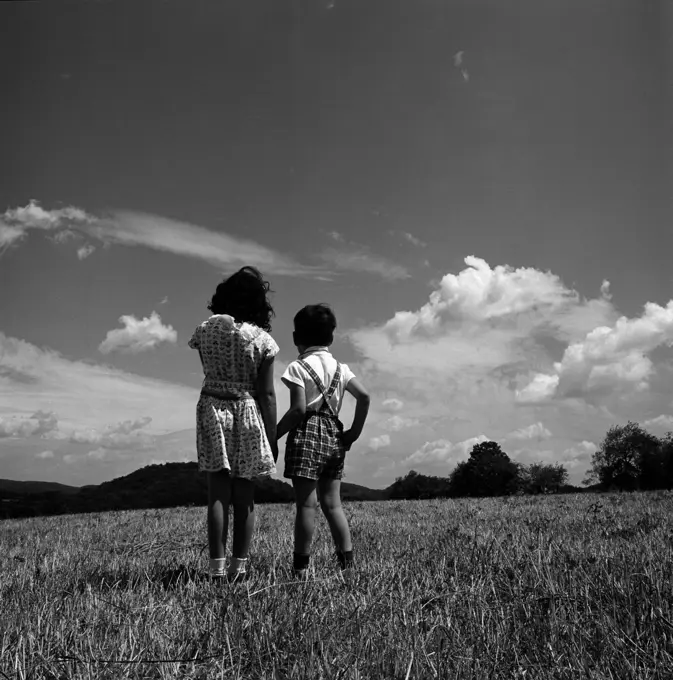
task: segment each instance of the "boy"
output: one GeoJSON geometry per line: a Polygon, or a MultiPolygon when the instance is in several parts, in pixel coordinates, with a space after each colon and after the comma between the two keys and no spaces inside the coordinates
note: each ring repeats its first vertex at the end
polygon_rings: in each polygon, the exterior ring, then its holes
{"type": "Polygon", "coordinates": [[[347,569],[352,565],[353,555],[349,526],[341,504],[340,489],[346,453],[360,436],[368,413],[370,399],[368,393],[345,364],[339,364],[329,352],[336,326],[336,317],[328,305],[319,304],[303,307],[294,318],[293,340],[299,352],[299,358],[290,364],[280,379],[290,388],[290,407],[277,426],[277,439],[289,433],[286,445],[284,477],[292,479],[296,501],[295,539],[293,568],[296,577],[305,578],[308,568],[318,500],[316,489],[320,491],[320,504],[327,520],[336,548],[337,559],[342,570],[347,569]],[[338,415],[346,390],[357,400],[352,427],[344,432],[338,415]]]}

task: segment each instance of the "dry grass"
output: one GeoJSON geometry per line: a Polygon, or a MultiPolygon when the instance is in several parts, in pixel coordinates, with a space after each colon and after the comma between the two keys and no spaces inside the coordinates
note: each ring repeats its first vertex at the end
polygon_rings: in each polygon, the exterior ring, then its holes
{"type": "Polygon", "coordinates": [[[359,565],[351,585],[342,583],[330,560],[331,550],[324,521],[317,534],[313,581],[294,583],[289,574],[293,509],[289,506],[260,506],[250,580],[240,585],[215,585],[201,577],[207,562],[204,508],[181,509],[0,521],[1,555],[0,678],[346,678],[673,678],[673,493],[646,494],[410,502],[356,503],[348,505],[359,565]]]}

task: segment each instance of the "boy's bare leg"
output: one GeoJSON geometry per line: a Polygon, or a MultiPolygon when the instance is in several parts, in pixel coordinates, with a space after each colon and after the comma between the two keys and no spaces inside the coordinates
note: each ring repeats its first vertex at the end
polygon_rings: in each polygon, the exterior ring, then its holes
{"type": "Polygon", "coordinates": [[[315,521],[318,502],[316,493],[317,481],[305,478],[297,477],[293,477],[292,481],[295,493],[296,505],[295,534],[295,541],[294,548],[295,554],[304,555],[310,555],[312,541],[315,528],[315,521]]]}
{"type": "Polygon", "coordinates": [[[207,514],[209,549],[210,559],[224,559],[228,532],[228,517],[231,494],[231,480],[227,471],[207,472],[208,490],[208,509],[207,514]]]}
{"type": "Polygon", "coordinates": [[[247,558],[254,531],[255,523],[254,500],[254,482],[247,479],[237,478],[232,481],[232,500],[234,511],[234,520],[232,554],[234,558],[247,558]]]}
{"type": "Polygon", "coordinates": [[[352,551],[352,544],[349,526],[341,502],[340,492],[341,480],[322,478],[318,482],[320,494],[320,503],[324,514],[329,525],[332,536],[337,549],[343,553],[352,551]]]}

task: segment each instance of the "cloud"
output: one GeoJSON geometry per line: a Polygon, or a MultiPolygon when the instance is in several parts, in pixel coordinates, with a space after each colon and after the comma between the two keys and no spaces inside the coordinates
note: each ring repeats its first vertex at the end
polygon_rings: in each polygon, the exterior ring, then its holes
{"type": "Polygon", "coordinates": [[[68,228],[60,230],[50,237],[52,241],[58,244],[63,244],[67,243],[72,240],[80,239],[80,235],[68,228]]]}
{"type": "Polygon", "coordinates": [[[81,247],[77,251],[77,256],[79,260],[83,260],[90,256],[94,252],[96,248],[91,245],[86,245],[81,247]]]}
{"type": "Polygon", "coordinates": [[[54,457],[54,452],[51,450],[44,450],[36,455],[37,458],[42,459],[50,459],[54,457]]]}
{"type": "Polygon", "coordinates": [[[140,320],[132,315],[123,315],[118,319],[125,327],[121,329],[114,329],[108,332],[105,339],[99,346],[99,351],[104,354],[116,351],[127,353],[137,353],[151,349],[164,342],[173,343],[177,342],[177,333],[172,326],[163,324],[159,315],[153,311],[151,315],[140,320]]]}
{"type": "Polygon", "coordinates": [[[404,406],[404,402],[399,399],[395,398],[388,398],[382,402],[382,409],[387,412],[392,412],[390,413],[398,412],[402,410],[404,406]]]}
{"type": "MultiPolygon", "coordinates": [[[[489,441],[489,438],[482,434],[454,444],[450,441],[446,439],[440,439],[433,441],[427,441],[418,449],[404,460],[407,465],[430,464],[436,464],[438,463],[454,465],[468,458],[471,451],[475,445],[484,441],[489,441]]],[[[448,474],[450,468],[445,472],[448,474]]]]}
{"type": "MultiPolygon", "coordinates": [[[[37,424],[36,412],[44,414],[54,411],[58,412],[58,428],[67,437],[72,432],[88,429],[103,430],[109,422],[137,421],[139,412],[151,417],[154,434],[195,427],[193,411],[198,395],[198,388],[145,377],[100,364],[69,360],[53,350],[39,348],[25,341],[7,336],[0,331],[0,414],[3,423],[27,420],[37,424]]],[[[43,428],[47,427],[49,420],[43,416],[43,428]]],[[[28,425],[29,430],[38,430],[34,425],[28,425]]]]}
{"type": "Polygon", "coordinates": [[[557,276],[531,268],[491,267],[483,260],[475,257],[466,257],[467,268],[456,275],[447,273],[426,304],[417,311],[401,311],[383,325],[354,330],[348,335],[356,348],[380,367],[390,371],[427,369],[437,374],[471,368],[484,371],[524,362],[532,356],[545,354],[545,342],[551,340],[559,342],[582,337],[598,324],[615,317],[611,304],[603,299],[584,301],[576,292],[566,288],[557,276]]]}
{"type": "Polygon", "coordinates": [[[506,439],[521,440],[529,440],[536,439],[540,440],[549,438],[553,435],[544,425],[542,422],[538,422],[531,425],[516,430],[511,432],[505,437],[506,439]]]}
{"type": "MultiPolygon", "coordinates": [[[[26,206],[7,210],[0,218],[0,256],[11,246],[20,243],[31,229],[51,232],[54,239],[63,242],[74,236],[84,236],[88,239],[96,239],[104,245],[140,246],[201,260],[228,270],[246,265],[256,266],[266,274],[290,276],[306,276],[323,279],[329,278],[330,272],[323,264],[328,263],[340,271],[370,273],[388,280],[408,279],[410,273],[403,267],[353,244],[347,244],[342,234],[336,231],[329,232],[330,238],[344,245],[341,249],[328,249],[319,255],[322,265],[301,264],[292,257],[269,248],[254,241],[222,232],[213,231],[201,226],[164,217],[135,211],[116,210],[101,216],[95,216],[74,206],[58,209],[46,210],[34,199],[26,206]]],[[[79,259],[87,258],[96,246],[88,243],[77,250],[79,259]]]]}
{"type": "Polygon", "coordinates": [[[339,249],[329,248],[320,253],[320,257],[326,262],[339,270],[372,274],[376,274],[390,281],[409,278],[410,274],[405,268],[382,257],[369,253],[363,249],[339,249]]]}
{"type": "Polygon", "coordinates": [[[92,450],[87,453],[87,457],[91,459],[97,460],[101,460],[105,457],[107,452],[104,447],[99,447],[99,448],[92,450]]]}
{"type": "Polygon", "coordinates": [[[547,449],[541,450],[527,448],[524,448],[513,451],[510,455],[511,459],[519,463],[526,465],[537,463],[550,464],[554,464],[558,462],[556,453],[552,450],[547,449]]]}
{"type": "Polygon", "coordinates": [[[516,397],[518,402],[523,403],[534,403],[544,401],[552,397],[559,383],[559,377],[555,375],[536,374],[528,385],[524,388],[516,391],[516,397]]]}
{"type": "Polygon", "coordinates": [[[258,266],[264,273],[279,275],[301,276],[325,274],[323,268],[303,265],[292,258],[250,240],[215,231],[199,226],[154,215],[130,211],[114,211],[104,216],[96,217],[79,208],[71,206],[60,209],[45,210],[36,200],[31,200],[27,206],[7,210],[0,217],[0,253],[24,239],[30,230],[42,230],[54,233],[54,239],[67,240],[57,234],[64,232],[95,238],[107,245],[143,246],[156,250],[199,259],[216,266],[229,269],[246,265],[258,266]]]}
{"type": "Polygon", "coordinates": [[[397,415],[394,415],[380,423],[380,427],[393,432],[397,432],[417,425],[421,422],[416,418],[405,417],[397,415]]]}
{"type": "Polygon", "coordinates": [[[419,238],[408,232],[402,232],[401,234],[403,238],[413,245],[417,247],[421,247],[422,248],[427,246],[427,244],[419,238]]]}
{"type": "Polygon", "coordinates": [[[584,440],[564,450],[558,462],[566,467],[569,471],[579,467],[586,469],[591,461],[593,455],[599,448],[596,444],[590,441],[584,440]]]}
{"type": "Polygon", "coordinates": [[[656,430],[673,431],[673,415],[662,414],[654,418],[648,419],[643,422],[643,428],[653,428],[656,430]]]}
{"type": "Polygon", "coordinates": [[[647,388],[654,369],[652,359],[647,355],[660,346],[673,347],[673,299],[665,307],[649,302],[645,304],[643,312],[639,317],[630,319],[624,316],[619,318],[611,325],[601,325],[589,331],[583,339],[572,343],[566,348],[560,361],[553,363],[553,373],[536,375],[531,383],[521,391],[521,398],[536,396],[537,400],[547,399],[554,396],[563,396],[613,390],[620,388],[643,391],[647,388]]]}
{"type": "MultiPolygon", "coordinates": [[[[644,348],[659,346],[669,338],[667,321],[670,307],[647,305],[643,320],[636,323],[621,317],[609,292],[609,284],[605,281],[592,299],[566,286],[557,274],[529,267],[492,266],[475,256],[465,258],[464,268],[447,274],[434,287],[428,298],[375,324],[349,329],[346,333],[359,357],[353,364],[373,394],[404,395],[404,399],[373,404],[369,427],[396,433],[389,455],[400,465],[435,465],[445,472],[460,457],[454,443],[466,441],[476,433],[486,432],[495,442],[545,439],[545,454],[558,461],[579,441],[598,441],[615,422],[643,419],[653,413],[668,413],[673,368],[657,354],[638,355],[644,348]],[[653,363],[648,390],[635,391],[643,356],[653,363]],[[591,377],[597,385],[612,385],[588,392],[582,382],[594,365],[604,366],[591,377]],[[397,428],[398,421],[389,419],[395,414],[418,422],[412,428],[397,428]],[[604,357],[616,358],[619,371],[602,363],[604,357]],[[576,354],[585,368],[569,370],[576,354]],[[581,380],[568,381],[575,370],[581,380]]],[[[570,474],[582,477],[581,466],[589,460],[580,458],[570,474]]]]}
{"type": "Polygon", "coordinates": [[[391,442],[390,436],[386,434],[381,435],[370,438],[369,443],[369,448],[376,451],[376,450],[390,446],[391,442]]]}
{"type": "Polygon", "coordinates": [[[152,418],[147,416],[140,419],[123,421],[106,427],[102,432],[94,428],[73,431],[69,438],[70,442],[77,443],[99,445],[101,449],[130,450],[142,450],[152,448],[156,438],[141,430],[151,423],[152,418]]]}
{"type": "Polygon", "coordinates": [[[0,438],[24,438],[34,436],[43,436],[52,432],[58,427],[58,420],[55,413],[38,410],[30,416],[26,418],[16,417],[6,418],[0,417],[0,438]]]}

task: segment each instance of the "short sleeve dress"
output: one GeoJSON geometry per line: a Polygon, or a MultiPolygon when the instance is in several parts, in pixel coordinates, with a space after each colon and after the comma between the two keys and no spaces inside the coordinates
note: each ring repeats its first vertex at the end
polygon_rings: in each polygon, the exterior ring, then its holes
{"type": "Polygon", "coordinates": [[[223,398],[201,394],[196,409],[197,450],[199,470],[207,472],[228,471],[231,476],[249,479],[272,474],[276,469],[256,395],[256,380],[260,366],[267,357],[275,356],[280,349],[269,333],[252,324],[236,322],[230,315],[213,315],[196,328],[189,342],[190,347],[199,351],[204,369],[203,391],[237,397],[223,398]]]}

